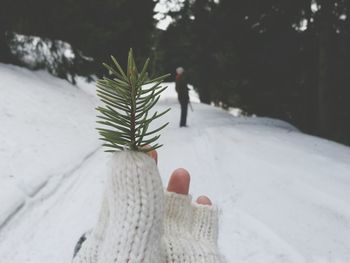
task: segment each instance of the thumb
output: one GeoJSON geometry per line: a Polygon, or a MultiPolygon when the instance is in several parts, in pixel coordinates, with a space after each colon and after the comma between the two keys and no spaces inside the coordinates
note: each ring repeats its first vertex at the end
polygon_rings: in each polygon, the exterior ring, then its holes
{"type": "Polygon", "coordinates": [[[116,230],[110,239],[115,239],[118,235],[119,241],[117,250],[121,250],[117,262],[158,262],[157,259],[152,259],[160,249],[160,243],[162,231],[162,225],[164,206],[164,201],[163,188],[161,180],[155,161],[146,154],[141,152],[124,151],[113,154],[109,165],[110,173],[108,177],[106,193],[110,206],[110,228],[116,230]]]}
{"type": "Polygon", "coordinates": [[[95,229],[100,229],[98,233],[104,233],[103,236],[95,240],[95,243],[90,250],[94,251],[94,258],[98,257],[98,262],[103,262],[107,263],[111,262],[156,263],[161,262],[162,255],[160,253],[164,205],[164,194],[160,176],[155,161],[148,155],[142,152],[122,151],[113,154],[108,164],[109,172],[107,176],[105,195],[105,199],[108,205],[108,220],[103,220],[100,218],[95,229]],[[102,226],[105,231],[100,231],[102,226]]]}

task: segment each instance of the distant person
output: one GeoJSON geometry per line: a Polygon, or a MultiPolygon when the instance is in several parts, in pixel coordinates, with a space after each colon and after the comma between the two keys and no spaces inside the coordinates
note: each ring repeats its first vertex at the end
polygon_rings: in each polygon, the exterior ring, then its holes
{"type": "Polygon", "coordinates": [[[180,127],[187,127],[187,122],[186,124],[187,119],[187,115],[189,100],[189,89],[187,85],[188,84],[186,78],[184,68],[180,67],[179,66],[176,70],[176,84],[175,88],[178,95],[178,99],[181,106],[181,108],[180,127]]]}

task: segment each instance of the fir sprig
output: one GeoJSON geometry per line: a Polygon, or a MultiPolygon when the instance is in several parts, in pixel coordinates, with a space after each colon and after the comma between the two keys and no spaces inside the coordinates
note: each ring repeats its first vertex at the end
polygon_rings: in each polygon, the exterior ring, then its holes
{"type": "Polygon", "coordinates": [[[147,71],[149,63],[149,59],[147,59],[140,73],[138,72],[131,49],[128,56],[127,71],[125,73],[116,59],[112,56],[113,65],[111,66],[104,63],[104,67],[108,70],[112,78],[104,77],[97,81],[97,94],[104,105],[96,108],[99,113],[97,123],[102,124],[106,128],[97,128],[101,137],[104,142],[103,146],[107,147],[107,152],[113,152],[127,149],[137,151],[148,151],[156,149],[162,146],[156,142],[160,136],[156,134],[168,125],[168,123],[152,130],[148,130],[151,122],[168,112],[170,108],[160,113],[156,111],[150,116],[150,111],[158,101],[161,93],[167,88],[160,85],[170,74],[167,74],[153,79],[149,79],[147,71]]]}

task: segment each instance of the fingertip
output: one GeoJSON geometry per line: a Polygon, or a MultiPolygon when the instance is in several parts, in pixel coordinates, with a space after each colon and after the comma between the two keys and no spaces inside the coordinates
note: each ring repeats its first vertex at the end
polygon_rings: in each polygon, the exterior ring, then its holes
{"type": "Polygon", "coordinates": [[[210,199],[206,196],[201,196],[199,197],[198,197],[196,201],[198,204],[205,205],[210,205],[208,206],[212,205],[212,203],[210,199]]]}
{"type": "Polygon", "coordinates": [[[154,159],[157,164],[158,162],[158,155],[156,150],[150,150],[152,151],[148,152],[149,156],[154,159]]]}
{"type": "MultiPolygon", "coordinates": [[[[156,150],[149,150],[151,151],[146,151],[147,155],[148,155],[153,159],[154,159],[157,165],[158,161],[158,154],[156,150]]],[[[149,145],[147,145],[141,148],[145,149],[149,149],[152,147],[149,145]]]]}
{"type": "Polygon", "coordinates": [[[187,195],[189,192],[190,180],[190,176],[189,172],[186,169],[182,168],[177,168],[172,174],[169,180],[168,186],[167,189],[170,192],[187,195]]]}

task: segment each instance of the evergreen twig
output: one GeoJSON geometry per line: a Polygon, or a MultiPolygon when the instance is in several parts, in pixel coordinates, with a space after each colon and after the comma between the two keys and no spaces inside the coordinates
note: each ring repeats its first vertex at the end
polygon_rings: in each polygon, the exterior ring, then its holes
{"type": "Polygon", "coordinates": [[[142,151],[147,152],[163,146],[156,143],[157,139],[161,136],[156,134],[168,125],[167,123],[150,131],[149,128],[151,122],[168,112],[170,108],[160,113],[154,112],[151,116],[150,112],[160,98],[160,93],[164,91],[166,87],[160,85],[169,74],[149,80],[147,70],[149,63],[149,59],[147,59],[140,73],[138,72],[133,55],[132,49],[130,49],[128,57],[127,70],[125,73],[115,58],[111,56],[114,65],[103,64],[113,78],[105,77],[97,81],[97,94],[104,105],[96,108],[99,113],[97,123],[106,126],[102,128],[97,128],[101,137],[100,139],[104,142],[103,146],[107,147],[107,152],[113,152],[127,149],[137,151],[142,151]],[[152,86],[145,87],[146,84],[151,84],[152,86]]]}

